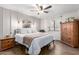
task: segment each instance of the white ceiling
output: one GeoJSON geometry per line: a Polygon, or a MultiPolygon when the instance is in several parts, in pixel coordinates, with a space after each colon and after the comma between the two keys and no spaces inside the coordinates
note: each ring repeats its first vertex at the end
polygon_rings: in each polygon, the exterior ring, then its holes
{"type": "MultiPolygon", "coordinates": [[[[26,14],[31,16],[35,16],[38,17],[39,15],[37,15],[37,12],[32,12],[29,10],[35,10],[35,6],[31,4],[0,4],[0,7],[2,7],[16,11],[26,14]]],[[[52,4],[52,9],[51,7],[48,11],[50,12],[48,14],[52,13],[52,15],[57,15],[69,12],[79,10],[79,4],[52,4]]],[[[43,15],[48,15],[44,13],[40,14],[40,15],[45,16],[43,15]]]]}

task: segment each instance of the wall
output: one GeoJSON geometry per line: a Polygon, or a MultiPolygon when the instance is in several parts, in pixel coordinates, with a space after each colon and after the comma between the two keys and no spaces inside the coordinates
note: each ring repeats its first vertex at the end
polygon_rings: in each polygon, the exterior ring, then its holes
{"type": "Polygon", "coordinates": [[[0,7],[0,37],[4,36],[8,34],[13,34],[15,29],[20,28],[22,28],[22,23],[20,24],[18,24],[18,19],[21,23],[23,19],[24,20],[27,21],[28,20],[32,21],[33,24],[36,24],[36,29],[40,30],[39,29],[40,25],[39,27],[39,20],[41,19],[38,18],[26,15],[19,12],[14,11],[3,8],[0,7]]]}
{"type": "Polygon", "coordinates": [[[61,35],[60,27],[61,29],[60,22],[60,21],[64,21],[69,17],[74,17],[78,19],[79,19],[79,11],[72,11],[74,12],[70,12],[59,15],[58,16],[54,15],[52,14],[54,13],[51,13],[42,17],[41,18],[41,29],[43,29],[47,31],[48,31],[48,26],[52,27],[51,31],[52,29],[53,29],[53,20],[55,20],[55,27],[57,31],[53,31],[51,32],[54,32],[54,35],[56,40],[60,40],[61,38],[60,33],[61,35]],[[60,17],[61,15],[62,17],[63,18],[60,17]]]}
{"type": "Polygon", "coordinates": [[[0,9],[0,37],[2,37],[3,33],[3,23],[2,25],[3,21],[2,19],[3,19],[2,13],[3,15],[2,11],[3,13],[3,9],[1,7],[0,9]]]}
{"type": "Polygon", "coordinates": [[[69,12],[62,15],[62,20],[65,20],[70,17],[74,17],[78,19],[79,17],[79,11],[72,11],[74,12],[69,12]]]}
{"type": "Polygon", "coordinates": [[[53,31],[56,32],[55,36],[56,38],[56,39],[60,40],[60,24],[61,18],[63,21],[67,19],[66,18],[73,16],[76,18],[79,18],[79,10],[77,11],[70,12],[66,13],[63,14],[58,16],[54,15],[52,14],[54,13],[45,14],[45,16],[43,15],[40,16],[41,20],[38,18],[34,17],[19,13],[19,12],[14,11],[3,8],[0,7],[0,37],[5,36],[7,34],[8,34],[12,33],[13,35],[14,30],[18,28],[19,27],[20,29],[22,27],[21,24],[18,24],[17,21],[20,20],[18,21],[27,20],[25,21],[30,20],[32,21],[32,24],[36,24],[37,25],[36,28],[37,30],[42,29],[46,29],[44,30],[49,31],[49,26],[51,31],[52,30],[53,30],[53,22],[55,19],[55,26],[58,31],[53,31]],[[60,17],[61,15],[62,17],[63,18],[60,17]],[[20,26],[18,26],[18,25],[19,25],[20,26]]]}
{"type": "Polygon", "coordinates": [[[10,34],[10,11],[5,9],[3,9],[3,35],[10,34]]]}

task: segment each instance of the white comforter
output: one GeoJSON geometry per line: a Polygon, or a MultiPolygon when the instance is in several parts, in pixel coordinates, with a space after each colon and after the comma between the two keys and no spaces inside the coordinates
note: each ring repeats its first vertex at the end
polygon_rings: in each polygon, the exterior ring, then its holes
{"type": "Polygon", "coordinates": [[[15,37],[16,39],[15,40],[19,43],[24,45],[29,48],[29,49],[28,53],[34,55],[35,54],[39,54],[41,50],[41,48],[53,41],[53,36],[54,35],[50,34],[37,38],[35,38],[32,42],[30,47],[27,46],[29,45],[23,44],[23,37],[26,35],[33,35],[31,34],[16,34],[15,37]]]}

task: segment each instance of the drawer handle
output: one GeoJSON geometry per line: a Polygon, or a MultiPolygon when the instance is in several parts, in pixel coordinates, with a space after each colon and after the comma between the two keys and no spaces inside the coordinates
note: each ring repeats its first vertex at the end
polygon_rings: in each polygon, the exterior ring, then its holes
{"type": "Polygon", "coordinates": [[[70,40],[72,38],[67,38],[70,40]]]}
{"type": "Polygon", "coordinates": [[[8,43],[9,43],[9,41],[5,42],[8,43]]]}
{"type": "Polygon", "coordinates": [[[8,46],[9,46],[9,45],[8,44],[8,46]]]}

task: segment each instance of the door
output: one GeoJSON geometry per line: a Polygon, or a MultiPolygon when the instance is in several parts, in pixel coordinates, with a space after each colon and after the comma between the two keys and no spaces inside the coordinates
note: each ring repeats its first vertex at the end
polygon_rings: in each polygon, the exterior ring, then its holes
{"type": "Polygon", "coordinates": [[[61,37],[62,41],[66,41],[66,36],[67,32],[66,34],[67,30],[67,26],[66,23],[62,23],[64,24],[61,24],[61,37]]]}

